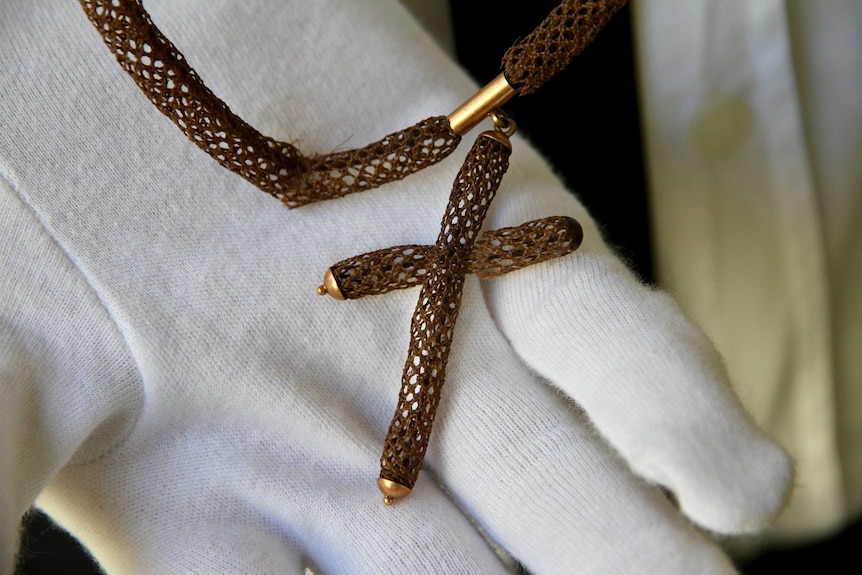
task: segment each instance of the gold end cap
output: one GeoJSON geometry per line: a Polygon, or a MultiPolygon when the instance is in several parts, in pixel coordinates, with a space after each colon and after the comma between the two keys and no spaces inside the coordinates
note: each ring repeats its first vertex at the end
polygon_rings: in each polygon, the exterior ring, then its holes
{"type": "Polygon", "coordinates": [[[342,301],[346,299],[343,294],[331,268],[328,268],[324,276],[323,284],[318,287],[317,290],[318,295],[329,295],[335,299],[342,301]]]}
{"type": "Polygon", "coordinates": [[[380,491],[384,496],[383,501],[385,505],[390,506],[394,503],[395,500],[403,498],[410,494],[412,489],[402,484],[381,477],[377,479],[377,484],[380,491]]]}
{"type": "Polygon", "coordinates": [[[501,132],[497,130],[491,131],[485,131],[480,134],[480,137],[486,137],[495,140],[501,144],[505,147],[510,151],[512,150],[512,146],[511,142],[507,136],[501,132]]]}

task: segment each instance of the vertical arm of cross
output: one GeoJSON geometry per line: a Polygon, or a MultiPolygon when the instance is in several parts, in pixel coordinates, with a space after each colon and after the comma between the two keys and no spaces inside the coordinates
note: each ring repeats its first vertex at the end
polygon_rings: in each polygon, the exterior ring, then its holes
{"type": "Polygon", "coordinates": [[[507,169],[510,150],[507,137],[487,132],[479,136],[455,180],[435,247],[434,261],[422,287],[411,325],[411,340],[402,378],[402,383],[396,413],[388,430],[382,455],[379,485],[385,496],[384,501],[391,504],[392,498],[405,495],[412,489],[422,465],[445,377],[445,372],[461,298],[468,259],[491,202],[507,169]]]}
{"type": "Polygon", "coordinates": [[[477,241],[478,233],[508,165],[511,147],[507,136],[515,126],[503,116],[494,119],[499,131],[481,133],[455,179],[436,244],[432,246],[415,245],[395,246],[346,259],[332,266],[327,272],[318,293],[341,299],[353,299],[418,285],[422,286],[411,324],[411,340],[404,368],[396,413],[387,432],[378,483],[387,504],[410,493],[423,463],[443,385],[466,273],[474,273],[482,277],[492,277],[570,253],[580,245],[583,235],[580,225],[571,218],[554,216],[528,222],[515,227],[488,231],[477,241]]]}

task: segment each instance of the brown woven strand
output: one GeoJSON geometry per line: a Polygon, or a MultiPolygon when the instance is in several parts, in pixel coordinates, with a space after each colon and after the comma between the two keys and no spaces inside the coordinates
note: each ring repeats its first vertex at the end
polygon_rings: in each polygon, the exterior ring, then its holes
{"type": "Polygon", "coordinates": [[[459,310],[467,262],[487,211],[507,168],[510,150],[497,140],[481,134],[473,146],[455,180],[436,244],[432,265],[422,287],[411,324],[411,340],[403,374],[397,410],[388,430],[382,455],[380,477],[412,488],[421,469],[442,388],[456,320],[459,310]]]}
{"type": "Polygon", "coordinates": [[[582,227],[575,219],[563,216],[551,216],[514,227],[502,228],[483,237],[483,250],[472,252],[469,269],[482,278],[493,278],[535,264],[566,255],[576,250],[581,244],[583,237],[582,227]]]}
{"type": "MultiPolygon", "coordinates": [[[[490,278],[568,254],[577,249],[582,241],[583,233],[580,224],[570,217],[553,216],[528,222],[520,226],[488,231],[478,240],[468,258],[466,271],[484,278],[490,278]]],[[[433,263],[436,247],[427,245],[405,245],[378,250],[343,260],[330,267],[345,299],[357,299],[421,285],[433,263]]]]}
{"type": "Polygon", "coordinates": [[[625,4],[627,0],[565,0],[550,13],[540,25],[521,41],[509,48],[503,58],[502,64],[505,76],[510,85],[522,96],[534,92],[554,75],[566,67],[595,37],[613,15],[625,4]]]}
{"type": "MultiPolygon", "coordinates": [[[[122,66],[151,101],[182,130],[187,137],[222,165],[281,201],[290,208],[375,188],[385,183],[401,179],[447,157],[458,145],[461,137],[452,131],[446,117],[432,117],[362,148],[325,155],[306,157],[293,145],[263,135],[236,115],[207,88],[179,51],[155,26],[139,0],[79,0],[86,13],[122,66]]],[[[598,32],[627,0],[565,0],[530,35],[507,51],[503,59],[504,73],[509,83],[522,95],[531,93],[564,67],[591,42],[598,32]]]]}
{"type": "Polygon", "coordinates": [[[432,117],[362,148],[320,156],[306,157],[295,146],[263,135],[232,112],[227,105],[209,90],[176,47],[155,26],[139,0],[80,0],[82,7],[122,66],[156,107],[176,124],[188,138],[225,167],[281,201],[290,208],[370,189],[406,176],[444,159],[457,147],[461,137],[451,131],[446,117],[432,117]]]}

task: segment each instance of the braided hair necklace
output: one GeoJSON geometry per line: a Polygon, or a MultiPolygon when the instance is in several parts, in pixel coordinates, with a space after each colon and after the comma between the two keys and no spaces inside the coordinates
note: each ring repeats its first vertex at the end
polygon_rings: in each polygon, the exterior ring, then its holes
{"type": "Polygon", "coordinates": [[[435,245],[394,246],[343,260],[328,269],[317,292],[343,301],[422,285],[411,324],[411,336],[396,413],[386,434],[378,484],[387,506],[410,493],[422,466],[440,396],[466,273],[489,278],[573,252],[583,240],[581,227],[573,218],[553,216],[477,235],[507,168],[515,124],[500,108],[513,96],[530,94],[570,63],[593,39],[626,0],[563,0],[533,32],[507,50],[502,61],[503,72],[449,115],[431,117],[361,148],[323,155],[305,156],[295,146],[263,135],[232,112],[227,105],[210,91],[178,50],[153,23],[140,0],[79,0],[86,14],[122,66],[153,104],[174,122],[189,139],[225,167],[291,208],[360,192],[403,178],[448,157],[467,133],[489,116],[496,127],[479,135],[456,176],[435,245]]]}

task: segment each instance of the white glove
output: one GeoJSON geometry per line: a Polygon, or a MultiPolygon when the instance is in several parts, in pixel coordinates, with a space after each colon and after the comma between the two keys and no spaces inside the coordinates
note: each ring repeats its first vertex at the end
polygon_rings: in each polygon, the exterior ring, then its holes
{"type": "MultiPolygon", "coordinates": [[[[375,482],[382,440],[396,402],[416,290],[342,303],[314,294],[323,270],[344,257],[393,245],[434,242],[451,183],[470,141],[453,157],[406,180],[366,193],[289,211],[204,155],[146,100],[116,63],[77,4],[15,1],[0,6],[0,235],[3,247],[0,280],[0,526],[4,569],[11,569],[19,516],[34,501],[82,540],[109,573],[295,573],[310,565],[321,573],[499,573],[507,570],[482,532],[534,573],[733,573],[729,559],[690,522],[719,533],[751,533],[764,527],[782,505],[792,474],[785,454],[755,430],[730,390],[711,346],[666,296],[639,285],[603,244],[594,224],[525,141],[515,139],[511,167],[486,225],[494,229],[549,215],[572,215],[584,224],[586,240],[578,253],[485,282],[468,277],[447,378],[425,467],[411,496],[390,509],[382,506],[375,482]],[[659,485],[674,493],[680,509],[667,500],[659,485]]],[[[259,1],[242,3],[147,1],[153,20],[188,58],[210,88],[248,122],[272,137],[293,140],[307,153],[359,146],[425,117],[447,113],[475,89],[397,4],[385,0],[294,2],[259,1]]]]}

